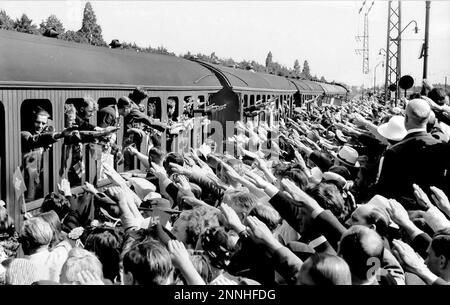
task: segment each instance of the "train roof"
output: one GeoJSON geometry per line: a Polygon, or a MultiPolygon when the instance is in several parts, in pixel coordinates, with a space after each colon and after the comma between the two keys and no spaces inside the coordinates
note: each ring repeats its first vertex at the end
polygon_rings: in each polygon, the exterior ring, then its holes
{"type": "Polygon", "coordinates": [[[290,80],[297,88],[297,89],[303,93],[316,94],[322,94],[324,93],[324,89],[318,84],[314,82],[309,80],[291,79],[290,80]]]}
{"type": "Polygon", "coordinates": [[[25,86],[54,86],[75,87],[79,86],[108,87],[127,87],[142,86],[148,89],[183,90],[219,89],[223,88],[216,76],[209,70],[194,62],[174,56],[149,53],[140,53],[130,50],[112,49],[64,41],[58,39],[4,30],[0,30],[0,85],[25,86]]]}
{"type": "Polygon", "coordinates": [[[318,84],[323,88],[325,93],[328,94],[346,94],[347,92],[347,90],[343,87],[339,85],[331,84],[320,82],[315,82],[318,84]]]}
{"type": "Polygon", "coordinates": [[[206,63],[206,64],[220,71],[226,78],[230,85],[234,89],[240,90],[255,91],[265,91],[263,90],[271,91],[296,92],[296,87],[286,78],[264,73],[245,70],[228,67],[214,64],[206,63]]]}

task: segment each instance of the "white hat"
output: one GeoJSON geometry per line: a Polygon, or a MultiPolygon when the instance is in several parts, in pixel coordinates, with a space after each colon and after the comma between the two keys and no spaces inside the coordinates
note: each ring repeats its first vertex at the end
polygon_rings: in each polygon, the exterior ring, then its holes
{"type": "Polygon", "coordinates": [[[395,141],[399,141],[403,139],[406,135],[407,131],[404,125],[405,118],[402,116],[393,116],[389,121],[389,122],[382,124],[377,128],[378,133],[387,139],[395,141]]]}
{"type": "Polygon", "coordinates": [[[336,157],[338,160],[348,166],[355,167],[360,167],[360,165],[358,161],[359,155],[357,151],[353,148],[349,146],[345,145],[339,150],[339,151],[336,157]]]}

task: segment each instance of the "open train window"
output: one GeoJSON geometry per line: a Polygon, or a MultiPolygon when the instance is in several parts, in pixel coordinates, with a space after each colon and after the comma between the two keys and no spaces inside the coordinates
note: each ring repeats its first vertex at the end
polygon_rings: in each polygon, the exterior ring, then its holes
{"type": "MultiPolygon", "coordinates": [[[[89,158],[85,157],[89,155],[88,149],[88,145],[82,143],[74,140],[75,141],[65,141],[62,146],[61,157],[61,167],[59,170],[59,175],[63,178],[67,179],[72,187],[81,186],[86,180],[86,169],[89,169],[89,158]]],[[[64,116],[65,128],[70,127],[77,124],[76,117],[83,101],[83,98],[70,98],[66,100],[64,110],[64,116]]]]}
{"type": "Polygon", "coordinates": [[[0,143],[5,143],[2,145],[0,145],[0,199],[5,200],[6,200],[6,194],[5,189],[6,185],[5,176],[6,178],[5,157],[6,157],[5,152],[5,146],[6,148],[5,141],[5,112],[4,107],[2,102],[0,100],[0,143]]]}
{"type": "Polygon", "coordinates": [[[29,99],[23,101],[20,112],[21,122],[21,141],[22,165],[24,181],[27,189],[24,195],[26,203],[32,201],[42,198],[51,191],[52,179],[53,166],[52,157],[52,146],[53,142],[51,133],[55,130],[52,123],[52,105],[50,101],[46,99],[29,99]]]}
{"type": "Polygon", "coordinates": [[[115,98],[109,97],[105,97],[103,98],[99,98],[97,102],[98,103],[97,122],[97,126],[104,128],[108,126],[116,126],[119,120],[119,116],[117,108],[117,102],[115,98]]]}
{"type": "Polygon", "coordinates": [[[147,115],[152,118],[161,120],[162,117],[161,100],[159,97],[151,97],[148,99],[147,106],[147,115]]]}
{"type": "Polygon", "coordinates": [[[174,96],[170,96],[172,97],[168,97],[167,102],[167,114],[168,120],[177,121],[178,121],[179,111],[179,101],[178,97],[174,96]]]}

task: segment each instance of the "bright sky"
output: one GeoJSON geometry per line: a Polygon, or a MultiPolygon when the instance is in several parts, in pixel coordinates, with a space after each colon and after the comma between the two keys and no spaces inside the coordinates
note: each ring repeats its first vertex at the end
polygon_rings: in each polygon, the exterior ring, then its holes
{"type": "MultiPolygon", "coordinates": [[[[269,50],[273,55],[273,60],[291,68],[297,58],[302,66],[304,59],[308,60],[313,75],[323,76],[329,81],[335,80],[353,85],[373,86],[374,66],[384,59],[378,53],[381,48],[386,48],[388,1],[376,1],[369,16],[370,74],[362,75],[362,55],[355,54],[355,49],[362,48],[362,42],[357,42],[354,36],[363,34],[363,15],[357,13],[363,1],[208,1],[91,1],[98,23],[102,26],[104,40],[109,43],[112,39],[136,43],[140,46],[162,46],[179,55],[187,52],[209,54],[215,52],[218,57],[238,60],[255,60],[263,65],[269,50]]],[[[450,77],[450,1],[431,1],[428,76],[432,83],[444,83],[444,76],[450,77]]],[[[51,14],[55,14],[63,23],[66,29],[76,30],[80,28],[85,1],[0,1],[0,9],[4,9],[11,17],[16,18],[25,12],[37,25],[51,14]]],[[[402,28],[413,19],[418,23],[419,33],[415,35],[413,23],[402,33],[402,74],[411,74],[417,83],[421,83],[423,60],[418,60],[424,36],[425,18],[425,1],[402,1],[402,28]]],[[[384,83],[384,69],[380,64],[376,70],[378,86],[384,83]]]]}

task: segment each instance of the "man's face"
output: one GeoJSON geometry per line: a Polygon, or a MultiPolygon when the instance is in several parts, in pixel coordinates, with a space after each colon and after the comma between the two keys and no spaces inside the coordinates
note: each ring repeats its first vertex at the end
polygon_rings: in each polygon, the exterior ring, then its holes
{"type": "Polygon", "coordinates": [[[43,132],[44,128],[47,126],[48,122],[48,116],[44,115],[38,115],[35,120],[34,125],[34,130],[35,134],[39,134],[43,132]]]}
{"type": "Polygon", "coordinates": [[[65,120],[66,118],[65,125],[66,127],[70,127],[74,125],[76,120],[76,115],[74,114],[69,114],[68,116],[67,114],[65,120]]]}
{"type": "Polygon", "coordinates": [[[94,107],[90,104],[86,107],[81,108],[81,117],[86,120],[90,119],[93,116],[94,112],[94,107]]]}
{"type": "Polygon", "coordinates": [[[173,115],[175,111],[175,107],[174,107],[170,105],[167,110],[169,116],[172,116],[173,115]]]}
{"type": "Polygon", "coordinates": [[[346,226],[350,227],[354,225],[359,225],[368,226],[367,221],[366,219],[372,210],[372,207],[368,205],[361,205],[353,212],[350,218],[346,221],[346,226]]]}

